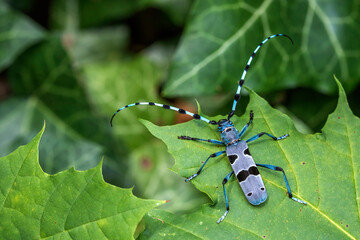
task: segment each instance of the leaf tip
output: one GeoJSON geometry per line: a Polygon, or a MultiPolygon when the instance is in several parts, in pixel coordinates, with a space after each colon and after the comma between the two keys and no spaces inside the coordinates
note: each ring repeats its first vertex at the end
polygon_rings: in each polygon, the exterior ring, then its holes
{"type": "Polygon", "coordinates": [[[156,205],[157,207],[161,205],[165,204],[171,201],[172,200],[159,200],[161,201],[157,201],[156,205]]]}
{"type": "Polygon", "coordinates": [[[350,111],[350,107],[349,107],[345,91],[341,83],[335,75],[334,74],[334,79],[338,87],[339,95],[337,107],[342,106],[340,105],[346,106],[350,111]]]}
{"type": "Polygon", "coordinates": [[[97,166],[98,168],[102,169],[104,160],[104,158],[103,156],[97,166]]]}
{"type": "Polygon", "coordinates": [[[147,120],[139,118],[140,119],[138,119],[140,123],[144,125],[145,127],[149,129],[151,127],[155,125],[156,124],[154,124],[151,122],[147,120]]]}
{"type": "Polygon", "coordinates": [[[198,113],[198,114],[202,114],[202,113],[201,109],[200,104],[197,99],[195,99],[197,107],[198,113]]]}
{"type": "Polygon", "coordinates": [[[37,141],[39,145],[40,140],[42,137],[42,136],[44,133],[46,125],[45,120],[44,121],[43,126],[41,130],[39,132],[33,139],[32,141],[37,141]]]}
{"type": "Polygon", "coordinates": [[[247,91],[249,95],[250,99],[255,98],[260,96],[254,91],[250,88],[246,86],[243,87],[247,90],[247,91]]]}
{"type": "Polygon", "coordinates": [[[339,95],[340,97],[345,96],[345,92],[343,87],[341,83],[335,75],[333,76],[336,83],[338,87],[339,93],[339,95]]]}

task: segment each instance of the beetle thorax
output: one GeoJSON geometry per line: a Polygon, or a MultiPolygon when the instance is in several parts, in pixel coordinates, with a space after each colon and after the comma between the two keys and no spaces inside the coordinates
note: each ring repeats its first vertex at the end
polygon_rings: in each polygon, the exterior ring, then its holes
{"type": "Polygon", "coordinates": [[[240,135],[238,131],[230,120],[220,120],[218,124],[219,126],[218,128],[221,133],[221,137],[223,142],[227,145],[233,142],[238,139],[239,139],[239,135],[240,135]]]}

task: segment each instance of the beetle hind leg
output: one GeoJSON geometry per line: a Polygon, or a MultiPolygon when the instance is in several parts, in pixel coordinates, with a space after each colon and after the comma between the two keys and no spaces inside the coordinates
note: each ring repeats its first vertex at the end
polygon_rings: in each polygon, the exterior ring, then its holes
{"type": "Polygon", "coordinates": [[[283,175],[288,192],[290,198],[295,201],[302,204],[307,205],[307,202],[304,201],[296,198],[292,196],[292,193],[287,179],[284,170],[282,168],[277,166],[265,164],[255,164],[258,166],[266,168],[271,170],[280,171],[284,174],[283,175]]]}
{"type": "Polygon", "coordinates": [[[285,139],[285,138],[289,137],[289,134],[286,134],[279,137],[276,137],[270,134],[265,132],[262,132],[258,134],[250,138],[251,139],[246,140],[246,143],[248,143],[257,139],[265,135],[271,138],[276,141],[279,140],[285,139]]]}
{"type": "Polygon", "coordinates": [[[233,171],[227,175],[224,179],[222,183],[223,185],[223,189],[225,198],[226,206],[226,210],[224,214],[222,216],[217,222],[218,224],[224,220],[224,219],[227,215],[229,211],[229,207],[228,198],[226,192],[225,185],[228,181],[230,177],[234,174],[234,171],[233,171]]]}

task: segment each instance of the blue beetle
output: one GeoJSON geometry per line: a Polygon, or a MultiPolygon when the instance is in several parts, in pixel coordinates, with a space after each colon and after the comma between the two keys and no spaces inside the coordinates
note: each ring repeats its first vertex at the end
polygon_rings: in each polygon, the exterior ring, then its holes
{"type": "Polygon", "coordinates": [[[253,120],[254,113],[250,110],[250,121],[244,126],[240,132],[236,129],[230,119],[234,115],[237,103],[240,98],[240,93],[246,74],[255,55],[262,45],[266,43],[270,39],[279,36],[287,37],[292,42],[291,38],[284,34],[276,34],[267,38],[260,43],[253,52],[246,65],[238,85],[231,112],[228,115],[227,119],[222,119],[218,121],[211,120],[194,113],[168,105],[151,102],[138,102],[127,105],[117,110],[113,115],[110,121],[111,126],[113,119],[117,113],[126,108],[141,105],[157,106],[179,112],[181,114],[185,114],[190,116],[197,120],[201,120],[213,125],[217,125],[220,132],[222,141],[211,139],[204,139],[187,136],[180,136],[177,138],[183,140],[202,141],[222,145],[226,147],[224,151],[220,151],[212,154],[205,161],[197,172],[185,180],[186,182],[190,181],[199,175],[209,159],[219,156],[226,153],[233,170],[222,181],[226,205],[226,211],[216,223],[220,223],[227,215],[229,211],[229,202],[226,192],[225,185],[233,174],[235,175],[248,201],[253,205],[258,205],[264,202],[267,198],[267,192],[260,174],[257,167],[261,167],[282,172],[288,192],[289,198],[295,201],[306,205],[306,202],[293,197],[284,171],[281,167],[265,164],[256,164],[251,155],[247,143],[255,140],[262,136],[266,135],[274,140],[282,140],[289,136],[288,134],[278,137],[276,137],[266,132],[262,132],[246,140],[242,140],[241,138],[253,120]]]}

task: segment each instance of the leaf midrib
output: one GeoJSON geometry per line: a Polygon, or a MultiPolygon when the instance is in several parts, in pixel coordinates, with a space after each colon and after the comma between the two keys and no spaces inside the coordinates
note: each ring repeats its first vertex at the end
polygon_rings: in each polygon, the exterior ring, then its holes
{"type": "MultiPolygon", "coordinates": [[[[360,223],[360,212],[358,199],[359,199],[357,190],[356,185],[357,187],[357,180],[354,168],[354,163],[353,158],[354,160],[353,151],[353,150],[351,142],[349,136],[350,136],[349,127],[348,127],[349,125],[347,119],[347,117],[343,117],[345,118],[346,125],[345,123],[346,131],[347,133],[346,138],[348,142],[350,155],[351,167],[354,178],[354,183],[355,195],[355,199],[358,211],[357,210],[358,220],[360,223]]],[[[360,120],[359,118],[358,120],[360,120]]],[[[345,113],[344,114],[345,116],[345,113]]]]}
{"type": "MultiPolygon", "coordinates": [[[[306,200],[303,198],[300,199],[305,200],[308,204],[310,206],[317,212],[331,223],[337,228],[347,235],[349,237],[353,239],[356,239],[351,234],[346,231],[328,216],[313,205],[308,201],[310,200],[306,200]]],[[[296,175],[292,168],[291,169],[291,165],[288,161],[288,164],[295,177],[295,181],[297,185],[297,190],[299,190],[298,183],[297,178],[296,180],[296,175]]],[[[270,181],[265,179],[268,182],[279,188],[283,189],[283,190],[287,191],[287,190],[274,183],[270,181]]],[[[262,111],[263,116],[264,116],[263,118],[267,126],[271,129],[265,116],[262,111]]],[[[285,156],[287,156],[286,155],[282,147],[281,148],[281,144],[279,144],[279,147],[285,156]]],[[[348,128],[346,124],[346,129],[348,133],[348,128]]],[[[295,195],[299,197],[298,193],[297,195],[296,193],[295,195]]],[[[359,217],[359,212],[358,215],[359,217]]],[[[353,171],[353,168],[352,169],[353,171]]],[[[353,172],[354,174],[354,171],[353,172]]]]}
{"type": "MultiPolygon", "coordinates": [[[[319,209],[312,204],[311,205],[310,201],[299,196],[298,194],[294,193],[292,194],[303,200],[307,202],[307,205],[314,209],[314,210],[327,220],[332,224],[338,229],[348,236],[350,238],[355,240],[356,238],[353,236],[339,225],[324,213],[319,209]]],[[[269,183],[276,187],[285,191],[287,190],[284,187],[280,186],[277,184],[263,177],[264,180],[269,183]]]]}
{"type": "MultiPolygon", "coordinates": [[[[319,214],[327,220],[332,224],[338,229],[350,238],[354,240],[357,239],[339,225],[333,220],[319,209],[312,204],[311,205],[310,201],[293,192],[293,194],[302,200],[306,201],[308,205],[309,206],[313,209],[319,214]]],[[[262,176],[263,180],[268,183],[286,192],[288,190],[284,187],[283,187],[272,181],[267,179],[266,177],[262,176]]],[[[228,183],[231,184],[238,181],[232,181],[228,183]]],[[[223,220],[227,222],[227,223],[231,223],[232,222],[228,222],[227,219],[223,220]]],[[[239,228],[240,228],[239,226],[232,224],[235,226],[239,228]]]]}

